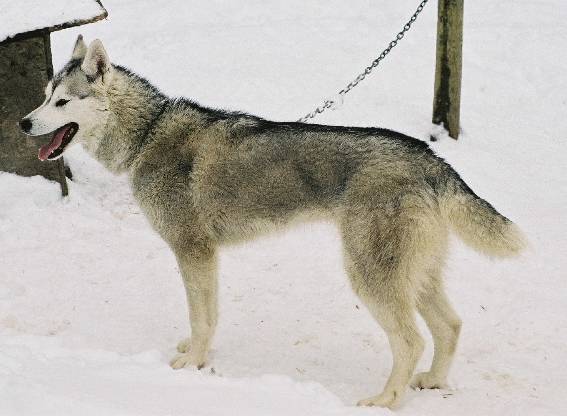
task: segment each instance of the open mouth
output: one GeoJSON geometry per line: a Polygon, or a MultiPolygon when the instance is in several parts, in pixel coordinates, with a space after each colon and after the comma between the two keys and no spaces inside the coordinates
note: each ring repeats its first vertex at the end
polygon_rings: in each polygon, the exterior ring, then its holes
{"type": "Polygon", "coordinates": [[[42,161],[55,159],[61,155],[64,151],[65,147],[69,144],[79,128],[78,123],[72,122],[61,127],[54,132],[51,141],[47,144],[41,147],[39,150],[38,158],[42,161]]]}

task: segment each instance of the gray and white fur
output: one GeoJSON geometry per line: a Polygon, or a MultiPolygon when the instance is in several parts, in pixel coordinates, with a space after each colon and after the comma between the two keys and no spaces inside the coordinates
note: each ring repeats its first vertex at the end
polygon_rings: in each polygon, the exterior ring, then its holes
{"type": "Polygon", "coordinates": [[[293,222],[317,217],[335,222],[342,237],[346,272],[354,290],[387,334],[393,355],[393,369],[381,394],[359,401],[360,405],[395,407],[400,403],[409,384],[419,388],[445,388],[462,323],[447,299],[442,282],[442,269],[446,257],[449,230],[453,230],[469,246],[492,257],[516,256],[525,244],[519,229],[467,186],[457,173],[422,141],[389,130],[270,121],[247,114],[207,109],[189,100],[168,98],[145,80],[119,65],[112,65],[99,39],[87,47],[79,36],[71,60],[47,86],[45,102],[21,122],[28,135],[46,134],[73,122],[79,127],[73,138],[57,152],[77,142],[112,172],[127,172],[136,199],[152,225],[175,253],[185,286],[190,311],[191,337],[178,344],[179,354],[170,362],[173,368],[205,365],[217,322],[217,255],[220,246],[246,240],[268,231],[280,229],[293,222]],[[416,310],[424,319],[434,338],[434,356],[430,371],[413,375],[425,344],[414,319],[416,310]]]}

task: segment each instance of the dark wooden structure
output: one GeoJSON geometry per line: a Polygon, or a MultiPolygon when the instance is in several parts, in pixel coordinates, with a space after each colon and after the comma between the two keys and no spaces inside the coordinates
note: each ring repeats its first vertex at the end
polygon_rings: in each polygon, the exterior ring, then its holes
{"type": "Polygon", "coordinates": [[[437,35],[435,80],[434,92],[433,115],[432,121],[436,124],[443,124],[450,137],[457,139],[460,131],[460,113],[461,91],[462,65],[463,19],[464,0],[438,0],[438,12],[437,35]]]}
{"type": "MultiPolygon", "coordinates": [[[[59,24],[53,26],[16,34],[0,42],[0,170],[26,176],[40,175],[60,183],[62,194],[66,196],[68,192],[63,158],[53,161],[39,162],[38,157],[38,148],[50,140],[49,136],[35,137],[26,136],[22,133],[18,124],[19,120],[42,103],[44,99],[44,88],[53,74],[50,40],[50,32],[97,21],[107,17],[107,12],[99,1],[100,13],[88,19],[76,20],[59,24]]],[[[18,7],[17,2],[13,2],[14,7],[18,7]]]]}

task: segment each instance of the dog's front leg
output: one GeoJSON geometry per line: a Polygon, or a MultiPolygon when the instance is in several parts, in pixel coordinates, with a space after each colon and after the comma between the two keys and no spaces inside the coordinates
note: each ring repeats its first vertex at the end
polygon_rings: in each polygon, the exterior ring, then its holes
{"type": "Polygon", "coordinates": [[[205,365],[209,348],[212,340],[217,322],[217,261],[216,254],[213,249],[207,248],[196,250],[192,248],[191,253],[178,253],[177,258],[185,287],[189,309],[191,332],[191,337],[181,342],[178,347],[180,354],[176,355],[170,363],[172,368],[177,369],[189,366],[195,366],[200,369],[205,365]]]}

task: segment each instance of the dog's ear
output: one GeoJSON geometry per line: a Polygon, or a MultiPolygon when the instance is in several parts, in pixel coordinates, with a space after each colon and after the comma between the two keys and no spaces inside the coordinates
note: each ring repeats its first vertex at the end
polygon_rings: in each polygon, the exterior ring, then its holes
{"type": "Polygon", "coordinates": [[[111,70],[111,63],[102,43],[99,39],[97,39],[91,42],[86,51],[85,57],[81,66],[81,70],[84,71],[88,78],[93,81],[102,76],[104,81],[105,74],[111,70]]]}
{"type": "Polygon", "coordinates": [[[87,47],[83,39],[82,35],[79,35],[75,43],[74,48],[72,54],[72,60],[79,59],[83,60],[82,59],[86,56],[87,47]]]}

